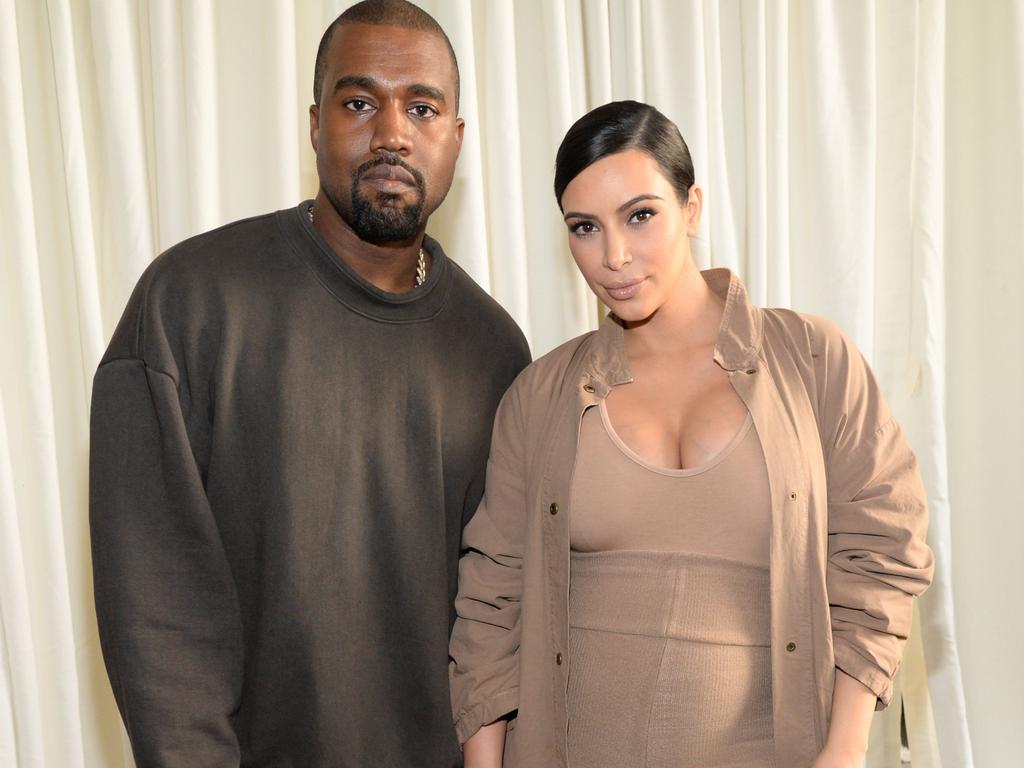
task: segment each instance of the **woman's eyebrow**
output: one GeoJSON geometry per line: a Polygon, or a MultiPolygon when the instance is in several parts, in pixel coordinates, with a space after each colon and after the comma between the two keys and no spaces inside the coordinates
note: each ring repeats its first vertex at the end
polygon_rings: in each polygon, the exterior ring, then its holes
{"type": "Polygon", "coordinates": [[[624,211],[638,202],[645,200],[664,200],[659,195],[649,194],[644,194],[638,195],[630,199],[617,208],[617,212],[622,212],[624,211]]]}
{"type": "MultiPolygon", "coordinates": [[[[626,201],[615,210],[618,212],[622,212],[635,204],[644,200],[663,200],[665,199],[655,194],[645,193],[636,196],[626,201]]],[[[563,216],[564,221],[570,218],[594,218],[593,214],[574,211],[568,211],[563,216]]]]}

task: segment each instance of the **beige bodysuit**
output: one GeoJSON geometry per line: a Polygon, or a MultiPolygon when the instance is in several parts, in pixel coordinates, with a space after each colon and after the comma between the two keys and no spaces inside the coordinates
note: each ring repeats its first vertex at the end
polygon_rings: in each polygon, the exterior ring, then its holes
{"type": "Polygon", "coordinates": [[[652,466],[618,439],[602,403],[584,413],[573,481],[570,532],[569,762],[575,768],[663,768],[674,767],[729,768],[773,766],[769,577],[770,496],[762,447],[749,416],[730,443],[705,466],[676,470],[652,466]]]}

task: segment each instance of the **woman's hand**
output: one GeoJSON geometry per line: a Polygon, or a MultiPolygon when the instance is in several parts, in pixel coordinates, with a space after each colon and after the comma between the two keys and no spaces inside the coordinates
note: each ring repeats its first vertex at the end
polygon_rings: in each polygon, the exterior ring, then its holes
{"type": "Polygon", "coordinates": [[[862,768],[865,756],[865,752],[849,752],[845,753],[836,748],[831,748],[827,745],[825,748],[812,763],[811,768],[862,768]]]}
{"type": "Polygon", "coordinates": [[[825,747],[812,764],[811,768],[861,768],[867,749],[869,732],[877,698],[874,693],[857,680],[836,668],[830,727],[825,747]]]}
{"type": "Polygon", "coordinates": [[[505,718],[484,726],[468,739],[464,746],[464,768],[502,768],[507,721],[505,718]]]}

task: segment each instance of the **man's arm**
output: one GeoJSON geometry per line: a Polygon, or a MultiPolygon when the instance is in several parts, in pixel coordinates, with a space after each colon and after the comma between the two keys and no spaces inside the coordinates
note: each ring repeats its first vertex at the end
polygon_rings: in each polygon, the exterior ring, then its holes
{"type": "Polygon", "coordinates": [[[242,648],[240,618],[236,591],[186,429],[176,380],[169,374],[149,367],[141,360],[130,358],[105,361],[95,377],[91,415],[90,516],[95,598],[103,654],[117,703],[129,735],[138,768],[179,768],[239,766],[240,756],[233,720],[239,704],[242,678],[242,648]]]}

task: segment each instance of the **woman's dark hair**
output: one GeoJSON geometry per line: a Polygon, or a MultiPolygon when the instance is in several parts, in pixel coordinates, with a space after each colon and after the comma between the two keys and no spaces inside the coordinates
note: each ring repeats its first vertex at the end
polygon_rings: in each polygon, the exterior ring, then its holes
{"type": "Polygon", "coordinates": [[[654,159],[664,175],[674,188],[681,205],[685,205],[694,179],[693,165],[688,148],[677,126],[654,107],[644,103],[629,100],[608,103],[592,110],[572,125],[561,142],[556,156],[554,190],[560,209],[565,188],[581,172],[595,162],[607,156],[630,149],[640,150],[654,159]]]}

